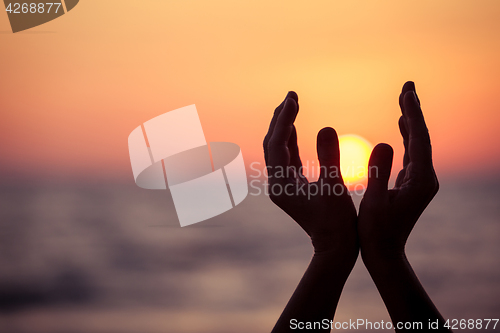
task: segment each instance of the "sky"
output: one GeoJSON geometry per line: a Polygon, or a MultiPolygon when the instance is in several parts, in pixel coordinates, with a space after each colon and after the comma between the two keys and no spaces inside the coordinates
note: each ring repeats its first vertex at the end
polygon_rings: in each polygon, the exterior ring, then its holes
{"type": "Polygon", "coordinates": [[[316,133],[324,126],[334,127],[339,134],[358,134],[372,143],[387,142],[395,148],[395,169],[401,166],[402,144],[397,124],[399,116],[398,96],[404,81],[415,81],[432,140],[436,172],[440,177],[497,178],[500,165],[500,139],[497,128],[500,123],[500,101],[497,97],[500,73],[500,4],[497,0],[485,1],[222,1],[84,0],[67,14],[43,25],[13,35],[6,13],[0,13],[0,168],[4,177],[29,180],[94,181],[133,181],[127,145],[128,134],[140,124],[160,114],[191,104],[196,104],[207,141],[228,141],[240,144],[246,164],[263,161],[262,142],[274,109],[291,89],[299,94],[300,112],[296,122],[303,160],[315,160],[316,133]]]}
{"type": "MultiPolygon", "coordinates": [[[[499,312],[498,293],[498,181],[500,177],[500,101],[497,97],[500,86],[500,0],[455,1],[447,0],[394,1],[352,0],[292,1],[180,0],[82,0],[70,12],[50,22],[19,33],[13,34],[6,14],[0,9],[0,263],[0,293],[6,296],[0,304],[0,321],[13,325],[10,331],[49,332],[74,330],[76,325],[87,332],[234,332],[233,327],[246,327],[248,332],[266,331],[274,324],[310,260],[311,244],[301,228],[264,196],[250,195],[239,207],[192,228],[179,228],[173,200],[166,194],[138,189],[134,183],[127,144],[129,134],[143,123],[166,112],[195,103],[207,141],[227,141],[240,145],[246,164],[263,163],[262,143],[274,110],[290,89],[298,92],[300,109],[296,122],[302,161],[316,161],[316,133],[325,126],[334,127],[339,135],[355,134],[372,143],[385,142],[395,147],[393,178],[402,164],[403,147],[398,127],[398,96],[405,81],[414,80],[432,139],[435,169],[443,186],[418,223],[407,246],[411,261],[428,293],[446,318],[490,318],[499,312]],[[10,312],[9,306],[19,306],[19,311],[10,312]],[[42,186],[22,187],[23,182],[42,186]]],[[[366,270],[359,261],[346,285],[337,313],[338,320],[361,318],[390,320],[386,309],[366,270]]]]}

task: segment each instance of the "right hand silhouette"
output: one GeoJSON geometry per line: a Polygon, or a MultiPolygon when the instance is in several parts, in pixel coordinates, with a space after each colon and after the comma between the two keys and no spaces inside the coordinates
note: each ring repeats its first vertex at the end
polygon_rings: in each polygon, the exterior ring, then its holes
{"type": "Polygon", "coordinates": [[[430,139],[413,82],[406,82],[399,97],[402,114],[399,120],[400,131],[402,135],[405,149],[403,164],[403,169],[399,172],[394,188],[388,191],[388,183],[391,171],[393,155],[392,147],[386,144],[379,144],[374,148],[369,161],[369,177],[367,189],[360,205],[358,220],[358,233],[360,241],[361,253],[364,259],[379,255],[398,256],[404,255],[405,244],[411,232],[419,217],[438,191],[439,185],[433,166],[430,139]]]}

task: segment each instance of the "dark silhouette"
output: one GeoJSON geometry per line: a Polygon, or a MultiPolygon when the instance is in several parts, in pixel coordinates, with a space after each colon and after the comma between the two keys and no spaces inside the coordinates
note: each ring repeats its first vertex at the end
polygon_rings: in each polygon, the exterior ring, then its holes
{"type": "MultiPolygon", "coordinates": [[[[311,238],[314,250],[314,254],[310,264],[275,326],[272,332],[292,332],[301,331],[295,326],[293,330],[291,322],[321,322],[325,319],[332,320],[344,285],[357,259],[359,250],[363,261],[378,289],[389,312],[396,332],[406,330],[397,328],[398,323],[422,322],[424,331],[428,329],[429,321],[437,324],[439,328],[431,331],[451,331],[444,327],[445,322],[420,283],[405,255],[406,241],[419,217],[438,191],[438,181],[433,168],[430,139],[413,82],[406,82],[398,99],[402,112],[399,123],[405,149],[403,169],[399,172],[394,189],[387,190],[392,166],[393,150],[388,144],[378,144],[373,150],[370,158],[368,186],[361,203],[358,215],[341,175],[338,136],[333,128],[323,128],[317,135],[317,150],[321,171],[317,182],[309,183],[302,173],[294,121],[299,110],[297,93],[289,92],[284,100],[276,109],[264,142],[265,158],[269,173],[269,191],[271,200],[295,220],[311,238]]],[[[317,327],[306,332],[329,332],[330,328],[317,327]]]]}

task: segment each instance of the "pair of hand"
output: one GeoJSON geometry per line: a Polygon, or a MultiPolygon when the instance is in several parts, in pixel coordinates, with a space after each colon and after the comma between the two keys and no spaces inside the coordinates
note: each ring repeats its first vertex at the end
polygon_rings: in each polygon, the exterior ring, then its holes
{"type": "Polygon", "coordinates": [[[394,189],[388,189],[393,157],[392,147],[386,144],[379,144],[373,149],[368,166],[369,176],[367,188],[361,203],[358,215],[340,173],[340,163],[339,144],[337,134],[333,128],[325,127],[317,135],[317,151],[321,172],[317,182],[311,183],[303,176],[297,141],[297,135],[294,122],[299,110],[297,93],[289,92],[284,101],[276,109],[264,142],[265,161],[268,168],[270,198],[299,224],[311,238],[316,254],[333,251],[356,257],[360,248],[363,257],[404,255],[405,244],[417,220],[438,190],[438,182],[433,166],[430,139],[413,82],[406,82],[398,99],[403,114],[398,121],[405,149],[403,169],[399,172],[394,189]]]}

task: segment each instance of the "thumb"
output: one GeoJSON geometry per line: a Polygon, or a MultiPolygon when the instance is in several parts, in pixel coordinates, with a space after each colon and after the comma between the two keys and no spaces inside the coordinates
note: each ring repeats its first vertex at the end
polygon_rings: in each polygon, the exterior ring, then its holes
{"type": "Polygon", "coordinates": [[[320,166],[320,179],[323,179],[328,182],[341,182],[342,180],[340,172],[340,163],[339,140],[336,131],[330,127],[325,127],[318,133],[317,140],[317,153],[320,166]]]}
{"type": "Polygon", "coordinates": [[[391,146],[380,142],[373,150],[370,157],[368,171],[368,177],[367,194],[369,195],[378,196],[385,195],[388,190],[388,184],[391,172],[393,157],[393,150],[391,146]]]}

